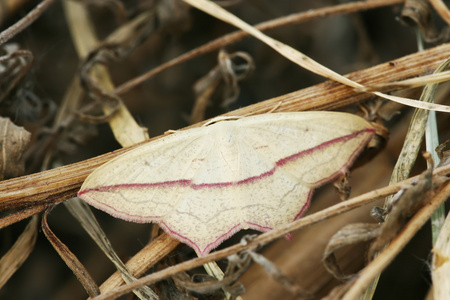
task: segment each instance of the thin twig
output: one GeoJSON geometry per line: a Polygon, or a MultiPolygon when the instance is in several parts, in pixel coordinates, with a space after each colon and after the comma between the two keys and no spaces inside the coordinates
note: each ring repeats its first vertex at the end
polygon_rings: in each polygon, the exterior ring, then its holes
{"type": "MultiPolygon", "coordinates": [[[[371,9],[379,7],[402,3],[406,0],[375,0],[371,1],[361,1],[342,4],[293,14],[258,24],[254,26],[257,30],[264,31],[290,25],[302,23],[329,16],[352,13],[371,9]]],[[[187,61],[191,59],[219,49],[229,44],[237,42],[249,36],[248,32],[241,31],[237,31],[216,39],[198,48],[192,50],[169,61],[153,69],[148,72],[120,85],[115,91],[117,95],[125,93],[143,82],[172,67],[187,61]]]]}
{"type": "Polygon", "coordinates": [[[422,208],[409,222],[398,236],[391,242],[389,246],[374,259],[363,271],[358,274],[358,277],[343,299],[347,300],[358,299],[362,293],[376,276],[382,272],[393,259],[405,246],[423,225],[424,223],[428,221],[433,213],[448,197],[450,193],[450,183],[447,183],[443,189],[438,193],[434,197],[430,204],[422,208]]]}
{"type": "Polygon", "coordinates": [[[50,5],[55,1],[53,0],[44,0],[25,16],[17,22],[2,32],[0,34],[0,46],[2,45],[26,28],[31,24],[45,12],[50,5]]]}
{"type": "Polygon", "coordinates": [[[450,24],[450,11],[442,0],[431,0],[429,1],[436,11],[449,26],[450,24]]]}

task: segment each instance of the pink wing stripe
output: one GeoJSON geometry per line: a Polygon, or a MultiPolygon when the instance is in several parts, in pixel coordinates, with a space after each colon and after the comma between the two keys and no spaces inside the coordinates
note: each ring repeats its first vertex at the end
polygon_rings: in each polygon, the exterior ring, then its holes
{"type": "MultiPolygon", "coordinates": [[[[278,168],[291,161],[320,150],[336,143],[349,140],[365,133],[374,133],[375,129],[371,128],[367,128],[323,143],[313,148],[302,151],[281,159],[277,161],[272,169],[259,175],[250,177],[236,182],[223,182],[199,184],[192,184],[192,180],[188,179],[182,179],[169,181],[150,183],[123,184],[119,184],[107,186],[102,186],[79,191],[78,196],[94,191],[101,192],[106,192],[117,189],[131,189],[138,188],[161,187],[176,186],[174,185],[183,186],[188,186],[195,190],[207,188],[217,188],[250,183],[272,175],[276,170],[278,168]]],[[[349,161],[353,161],[353,158],[362,150],[358,148],[351,154],[349,161]]],[[[324,178],[315,184],[325,183],[330,181],[330,178],[324,178]]],[[[345,168],[349,166],[344,166],[345,168]]],[[[332,177],[334,177],[334,173],[332,177]]]]}

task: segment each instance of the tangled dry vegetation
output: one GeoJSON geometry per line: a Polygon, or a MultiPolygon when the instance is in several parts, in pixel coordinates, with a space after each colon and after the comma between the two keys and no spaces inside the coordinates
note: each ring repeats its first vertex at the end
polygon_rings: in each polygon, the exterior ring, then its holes
{"type": "Polygon", "coordinates": [[[356,299],[362,294],[368,299],[443,299],[449,292],[449,221],[445,221],[445,200],[450,196],[448,151],[444,142],[450,138],[448,73],[446,69],[450,55],[448,39],[449,11],[441,0],[299,1],[215,1],[215,5],[203,0],[94,1],[44,0],[37,7],[34,1],[20,0],[6,4],[1,14],[0,141],[2,154],[0,160],[0,299],[111,299],[125,294],[143,299],[356,299]],[[208,255],[198,258],[193,250],[161,231],[156,225],[125,222],[95,210],[93,216],[88,207],[74,198],[85,178],[97,167],[149,138],[156,139],[168,130],[201,125],[208,119],[220,115],[244,116],[266,113],[306,110],[336,110],[359,114],[374,124],[379,137],[348,175],[334,184],[318,189],[306,216],[286,226],[263,234],[251,231],[241,231],[208,255]],[[436,117],[427,118],[430,111],[410,106],[437,109],[436,117]],[[340,201],[339,196],[347,199],[348,185],[352,187],[349,200],[340,201]]]}

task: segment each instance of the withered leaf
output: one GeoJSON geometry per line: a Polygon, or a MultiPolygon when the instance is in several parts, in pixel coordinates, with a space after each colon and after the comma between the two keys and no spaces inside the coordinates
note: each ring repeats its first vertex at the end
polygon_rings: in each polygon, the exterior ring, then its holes
{"type": "Polygon", "coordinates": [[[23,158],[23,154],[27,147],[30,141],[31,135],[29,132],[22,127],[17,126],[8,118],[4,118],[0,117],[0,148],[1,152],[0,161],[0,180],[7,178],[11,178],[19,176],[23,174],[25,168],[23,158]]]}

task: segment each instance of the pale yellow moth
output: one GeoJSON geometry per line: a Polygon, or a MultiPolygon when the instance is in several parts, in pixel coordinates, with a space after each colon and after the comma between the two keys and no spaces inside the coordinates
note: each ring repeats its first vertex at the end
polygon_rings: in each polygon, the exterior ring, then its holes
{"type": "Polygon", "coordinates": [[[300,217],[308,208],[314,189],[335,179],[347,171],[355,159],[375,133],[374,128],[365,120],[352,114],[332,112],[294,112],[290,113],[273,113],[214,123],[208,126],[180,131],[134,149],[112,160],[95,170],[86,180],[77,195],[93,206],[119,218],[135,222],[156,222],[169,234],[192,247],[201,255],[205,255],[239,230],[249,228],[265,231],[284,225],[300,217]]]}

